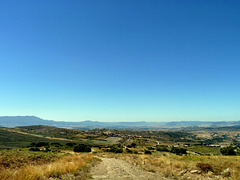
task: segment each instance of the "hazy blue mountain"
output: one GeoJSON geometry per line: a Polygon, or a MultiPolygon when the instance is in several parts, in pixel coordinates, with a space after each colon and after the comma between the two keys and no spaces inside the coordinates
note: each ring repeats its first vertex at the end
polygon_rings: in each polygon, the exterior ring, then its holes
{"type": "Polygon", "coordinates": [[[134,122],[103,122],[87,120],[86,121],[74,122],[59,121],[49,120],[45,120],[35,116],[4,116],[0,117],[0,126],[5,127],[27,126],[36,125],[42,125],[60,127],[70,128],[77,129],[85,129],[102,128],[125,129],[145,129],[152,128],[150,129],[166,128],[170,128],[193,127],[217,127],[232,126],[236,126],[240,125],[240,121],[221,121],[217,122],[205,121],[183,121],[161,122],[148,122],[144,121],[134,122]]]}
{"type": "Polygon", "coordinates": [[[1,116],[0,119],[0,126],[5,127],[13,127],[18,126],[39,125],[50,125],[54,123],[56,121],[48,120],[44,120],[40,118],[33,116],[1,116]]]}

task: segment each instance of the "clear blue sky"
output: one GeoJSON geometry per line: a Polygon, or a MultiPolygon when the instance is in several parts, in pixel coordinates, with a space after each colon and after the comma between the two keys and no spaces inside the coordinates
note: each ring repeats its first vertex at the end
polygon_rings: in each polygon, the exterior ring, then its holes
{"type": "Polygon", "coordinates": [[[222,120],[240,120],[240,1],[204,0],[199,1],[185,0],[158,1],[154,0],[98,0],[72,1],[64,0],[18,1],[0,1],[0,116],[11,115],[34,115],[46,119],[70,121],[96,120],[101,121],[171,121],[192,120],[215,121],[222,120]]]}

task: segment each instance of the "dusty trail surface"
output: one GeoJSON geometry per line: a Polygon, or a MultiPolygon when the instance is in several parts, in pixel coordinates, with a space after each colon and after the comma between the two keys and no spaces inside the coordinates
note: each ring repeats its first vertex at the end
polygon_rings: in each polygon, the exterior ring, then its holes
{"type": "Polygon", "coordinates": [[[163,180],[166,179],[157,174],[145,171],[126,162],[122,160],[111,158],[101,158],[102,161],[96,166],[92,168],[91,173],[93,179],[100,180],[163,180]]]}

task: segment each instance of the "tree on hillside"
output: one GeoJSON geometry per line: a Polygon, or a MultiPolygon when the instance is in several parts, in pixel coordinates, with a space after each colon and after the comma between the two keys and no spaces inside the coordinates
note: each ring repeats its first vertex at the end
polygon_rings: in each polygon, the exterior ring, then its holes
{"type": "Polygon", "coordinates": [[[231,146],[226,146],[228,147],[224,147],[220,149],[220,152],[224,155],[236,155],[236,152],[234,150],[235,148],[231,146]]]}
{"type": "Polygon", "coordinates": [[[144,154],[151,154],[153,153],[149,150],[144,150],[144,154]]]}
{"type": "Polygon", "coordinates": [[[136,143],[132,142],[134,143],[131,143],[131,147],[136,148],[136,143]]]}
{"type": "Polygon", "coordinates": [[[186,150],[187,152],[187,150],[183,148],[177,147],[172,146],[171,150],[169,151],[172,153],[174,153],[178,155],[187,154],[186,150]]]}

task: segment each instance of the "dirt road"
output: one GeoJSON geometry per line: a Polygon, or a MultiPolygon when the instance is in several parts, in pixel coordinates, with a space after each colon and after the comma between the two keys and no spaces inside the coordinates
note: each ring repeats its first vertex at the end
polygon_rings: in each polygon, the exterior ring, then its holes
{"type": "Polygon", "coordinates": [[[102,160],[103,161],[96,166],[92,168],[91,174],[93,178],[93,179],[98,180],[163,180],[166,178],[161,177],[157,174],[145,171],[126,162],[122,160],[111,158],[101,158],[102,160]]]}

